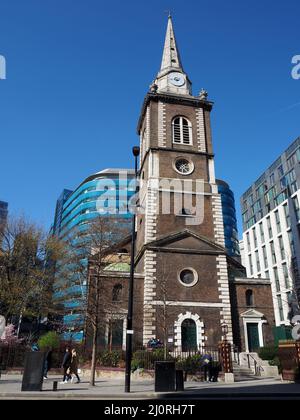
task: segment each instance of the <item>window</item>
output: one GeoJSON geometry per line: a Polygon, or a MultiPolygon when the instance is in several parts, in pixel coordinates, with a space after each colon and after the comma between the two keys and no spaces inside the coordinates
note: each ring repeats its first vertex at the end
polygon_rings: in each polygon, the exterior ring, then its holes
{"type": "Polygon", "coordinates": [[[257,198],[262,197],[264,193],[264,186],[262,183],[260,186],[256,191],[257,198]]]}
{"type": "Polygon", "coordinates": [[[284,178],[281,178],[280,183],[281,189],[285,189],[287,186],[287,181],[286,177],[282,177],[284,178]]]}
{"type": "Polygon", "coordinates": [[[263,226],[263,225],[261,222],[259,225],[261,239],[261,243],[264,243],[265,241],[263,226]]]}
{"type": "Polygon", "coordinates": [[[250,250],[250,237],[249,233],[246,234],[247,240],[248,250],[250,250]]]}
{"type": "Polygon", "coordinates": [[[296,215],[297,221],[297,223],[300,219],[300,214],[299,201],[297,196],[293,198],[294,207],[296,215]]]}
{"type": "Polygon", "coordinates": [[[256,263],[257,267],[257,271],[259,272],[261,271],[261,267],[259,258],[259,254],[257,250],[255,252],[256,263]]]}
{"type": "Polygon", "coordinates": [[[278,273],[278,270],[275,266],[274,271],[274,275],[276,290],[276,292],[280,292],[280,285],[278,273]]]}
{"type": "Polygon", "coordinates": [[[270,240],[273,236],[271,222],[270,217],[267,218],[267,222],[268,230],[269,238],[270,240]]]}
{"type": "Polygon", "coordinates": [[[287,264],[282,264],[283,273],[285,282],[285,286],[288,290],[290,287],[290,282],[289,275],[287,267],[287,264]]]}
{"type": "Polygon", "coordinates": [[[271,173],[270,180],[270,184],[273,185],[275,184],[275,177],[274,172],[272,175],[271,173]]]}
{"type": "Polygon", "coordinates": [[[291,193],[293,194],[298,190],[298,186],[297,181],[295,181],[290,185],[291,193]]]}
{"type": "Polygon", "coordinates": [[[267,257],[266,248],[264,245],[262,248],[264,261],[264,266],[266,270],[268,267],[268,262],[267,257]]]}
{"type": "Polygon", "coordinates": [[[253,256],[249,255],[249,259],[250,273],[251,277],[253,274],[253,262],[252,257],[253,256]]]}
{"type": "Polygon", "coordinates": [[[284,320],[284,316],[283,309],[282,300],[281,296],[278,296],[278,308],[280,317],[280,321],[283,322],[284,320]]]}
{"type": "Polygon", "coordinates": [[[291,227],[290,226],[290,217],[288,205],[286,205],[288,204],[284,205],[284,209],[286,221],[287,228],[291,227]]]}
{"type": "Polygon", "coordinates": [[[280,233],[281,232],[281,228],[280,221],[279,212],[277,211],[275,211],[275,217],[277,229],[277,233],[280,233]]]}
{"type": "Polygon", "coordinates": [[[248,307],[252,307],[254,305],[253,292],[252,290],[247,290],[245,294],[246,300],[246,306],[248,307]]]}
{"type": "Polygon", "coordinates": [[[244,214],[243,212],[242,219],[243,217],[243,222],[246,223],[248,219],[248,212],[247,210],[244,214]]]}
{"type": "Polygon", "coordinates": [[[285,190],[284,192],[280,193],[275,199],[275,206],[279,206],[282,202],[286,200],[287,197],[286,192],[285,190]]]}
{"type": "Polygon", "coordinates": [[[287,165],[288,169],[292,169],[295,165],[296,161],[296,156],[294,153],[287,161],[287,165]]]}
{"type": "Polygon", "coordinates": [[[173,121],[172,125],[173,127],[173,143],[180,144],[188,145],[192,145],[192,126],[190,122],[186,119],[182,117],[176,117],[173,121]]]}
{"type": "Polygon", "coordinates": [[[254,226],[253,231],[254,243],[256,249],[258,245],[257,238],[256,229],[254,226]]]}
{"type": "Polygon", "coordinates": [[[112,301],[115,302],[120,302],[122,299],[122,290],[123,288],[121,284],[118,284],[113,287],[112,296],[112,301]]]}
{"type": "Polygon", "coordinates": [[[253,209],[253,213],[256,213],[260,211],[261,209],[261,201],[259,200],[254,204],[253,209]]]}
{"type": "Polygon", "coordinates": [[[190,268],[185,268],[179,273],[178,278],[181,284],[188,287],[194,286],[197,283],[198,279],[198,275],[196,271],[194,269],[190,268]]]}
{"type": "Polygon", "coordinates": [[[288,233],[289,239],[291,250],[292,255],[294,258],[295,254],[295,247],[294,242],[293,235],[292,231],[289,231],[288,233]]]}
{"type": "Polygon", "coordinates": [[[173,164],[173,166],[177,172],[183,175],[187,175],[191,174],[194,170],[194,164],[188,160],[184,158],[178,158],[173,164]]]}
{"type": "Polygon", "coordinates": [[[281,164],[278,168],[278,171],[279,177],[282,177],[284,174],[283,166],[281,164]]]}
{"type": "Polygon", "coordinates": [[[282,236],[280,236],[279,239],[279,244],[280,248],[281,258],[283,261],[285,258],[285,253],[284,244],[282,236]]]}
{"type": "Polygon", "coordinates": [[[247,223],[246,225],[246,229],[250,229],[256,222],[256,220],[255,216],[253,217],[251,217],[247,223]]]}
{"type": "Polygon", "coordinates": [[[290,184],[295,181],[296,181],[296,174],[294,169],[292,169],[286,176],[286,177],[288,184],[290,184]]]}
{"type": "Polygon", "coordinates": [[[274,242],[272,242],[274,241],[270,242],[271,249],[272,259],[273,264],[276,264],[277,260],[276,262],[276,255],[275,251],[274,242]]]}

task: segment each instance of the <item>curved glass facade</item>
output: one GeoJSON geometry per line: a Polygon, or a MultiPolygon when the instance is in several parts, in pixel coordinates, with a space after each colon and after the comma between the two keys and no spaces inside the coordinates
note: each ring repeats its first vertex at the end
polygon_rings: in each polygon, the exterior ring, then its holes
{"type": "Polygon", "coordinates": [[[222,209],[224,225],[225,240],[225,244],[228,254],[233,257],[240,257],[240,253],[238,235],[236,214],[235,203],[234,195],[227,183],[221,180],[217,180],[218,191],[221,196],[222,204],[222,209]]]}
{"type": "MultiPolygon", "coordinates": [[[[100,215],[104,217],[116,217],[124,219],[124,227],[130,229],[131,223],[131,214],[128,208],[128,204],[135,191],[134,171],[122,169],[107,169],[98,173],[91,175],[82,182],[75,191],[70,194],[63,204],[61,212],[60,223],[56,230],[56,234],[62,239],[75,235],[74,236],[76,242],[76,234],[87,230],[91,221],[100,215]]],[[[83,340],[84,320],[84,313],[87,290],[87,282],[75,277],[71,281],[69,278],[67,282],[60,278],[56,278],[54,286],[54,301],[63,306],[64,311],[63,324],[63,339],[67,341],[71,339],[77,341],[83,340]]],[[[88,263],[83,254],[83,263],[88,263]]]]}

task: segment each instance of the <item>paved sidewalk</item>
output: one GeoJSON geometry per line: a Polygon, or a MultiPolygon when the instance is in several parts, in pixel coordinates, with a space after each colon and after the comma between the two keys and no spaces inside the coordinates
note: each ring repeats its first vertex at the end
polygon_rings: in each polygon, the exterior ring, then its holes
{"type": "Polygon", "coordinates": [[[124,392],[124,381],[120,380],[103,379],[98,380],[95,387],[90,387],[86,377],[80,384],[58,384],[58,388],[57,392],[52,392],[53,380],[61,381],[61,377],[55,376],[49,376],[49,379],[44,381],[43,392],[21,392],[21,387],[22,377],[19,375],[2,375],[0,382],[0,399],[104,399],[114,399],[118,400],[127,399],[157,399],[161,398],[174,399],[193,399],[222,398],[226,399],[231,398],[243,398],[246,396],[250,398],[257,396],[269,398],[273,397],[280,398],[287,398],[300,399],[300,384],[283,383],[279,380],[269,379],[263,379],[251,381],[239,382],[232,384],[217,383],[185,382],[185,391],[176,393],[154,393],[154,380],[146,380],[132,381],[131,390],[130,394],[124,392]]]}

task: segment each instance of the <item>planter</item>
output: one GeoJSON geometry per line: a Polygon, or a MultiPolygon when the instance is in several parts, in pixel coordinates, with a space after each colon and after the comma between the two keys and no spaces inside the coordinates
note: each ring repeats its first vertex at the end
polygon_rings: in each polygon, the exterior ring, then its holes
{"type": "Polygon", "coordinates": [[[287,381],[298,382],[300,379],[299,371],[300,373],[300,343],[297,341],[290,341],[288,342],[280,343],[278,353],[279,358],[282,369],[282,379],[287,381]]]}

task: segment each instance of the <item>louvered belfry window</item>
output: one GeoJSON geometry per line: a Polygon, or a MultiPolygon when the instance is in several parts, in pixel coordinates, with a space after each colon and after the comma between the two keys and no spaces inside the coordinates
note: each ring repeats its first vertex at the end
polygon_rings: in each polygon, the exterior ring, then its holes
{"type": "Polygon", "coordinates": [[[173,121],[172,126],[173,124],[173,143],[180,144],[188,145],[192,145],[192,128],[191,124],[186,118],[182,117],[176,117],[173,121]]]}

